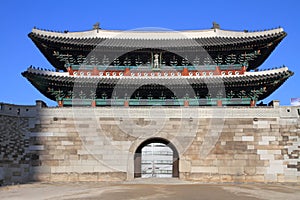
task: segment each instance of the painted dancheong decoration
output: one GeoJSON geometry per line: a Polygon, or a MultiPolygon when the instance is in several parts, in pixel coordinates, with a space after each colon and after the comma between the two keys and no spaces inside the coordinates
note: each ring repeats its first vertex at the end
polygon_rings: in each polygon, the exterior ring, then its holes
{"type": "Polygon", "coordinates": [[[55,71],[30,66],[22,75],[28,79],[41,93],[50,99],[58,102],[58,106],[105,106],[109,105],[122,106],[172,105],[193,106],[218,106],[255,105],[257,101],[262,100],[270,95],[286,81],[294,73],[285,66],[266,70],[258,69],[287,34],[282,28],[254,32],[246,31],[234,31],[222,30],[218,24],[214,23],[212,28],[207,30],[169,31],[141,30],[125,31],[103,30],[97,25],[93,26],[93,30],[80,32],[55,32],[34,28],[29,36],[35,44],[53,66],[55,71]]]}

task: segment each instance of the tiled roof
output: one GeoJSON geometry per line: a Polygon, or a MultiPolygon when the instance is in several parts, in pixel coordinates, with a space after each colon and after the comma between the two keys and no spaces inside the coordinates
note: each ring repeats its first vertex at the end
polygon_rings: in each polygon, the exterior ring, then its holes
{"type": "Polygon", "coordinates": [[[260,37],[268,35],[275,35],[284,32],[283,28],[278,28],[269,30],[261,31],[250,32],[244,31],[233,31],[216,29],[198,30],[177,31],[169,30],[157,30],[153,29],[145,30],[131,30],[127,31],[105,30],[102,29],[86,31],[78,32],[58,32],[42,30],[34,28],[32,31],[33,34],[42,35],[52,37],[59,37],[79,39],[86,38],[84,39],[93,38],[104,38],[127,39],[132,39],[155,40],[185,39],[210,38],[216,37],[229,38],[239,38],[260,37]]]}
{"type": "Polygon", "coordinates": [[[80,32],[69,32],[63,33],[59,32],[55,32],[33,29],[29,36],[33,39],[44,40],[49,42],[66,44],[95,46],[99,45],[107,47],[121,47],[148,48],[187,47],[204,46],[232,45],[242,43],[248,43],[272,39],[283,38],[286,34],[282,28],[278,28],[272,30],[253,32],[231,31],[216,29],[185,31],[143,31],[139,30],[135,31],[125,31],[95,30],[80,32]]]}
{"type": "Polygon", "coordinates": [[[223,75],[205,76],[153,76],[155,77],[149,76],[146,77],[142,76],[72,76],[67,73],[69,72],[54,72],[41,70],[30,68],[26,71],[21,74],[28,78],[32,78],[39,77],[46,80],[58,82],[81,83],[94,83],[117,84],[121,83],[123,84],[144,85],[145,83],[166,84],[170,85],[191,84],[205,84],[209,83],[214,84],[214,83],[218,84],[220,83],[229,84],[234,83],[254,85],[261,84],[260,80],[261,81],[268,79],[273,79],[274,81],[280,79],[286,79],[294,74],[286,67],[277,69],[254,72],[247,72],[243,75],[229,75],[221,76],[223,75]]]}

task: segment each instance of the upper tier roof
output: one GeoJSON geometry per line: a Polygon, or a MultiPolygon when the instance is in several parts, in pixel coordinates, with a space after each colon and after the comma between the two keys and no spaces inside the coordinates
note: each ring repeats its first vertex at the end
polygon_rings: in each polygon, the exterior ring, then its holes
{"type": "Polygon", "coordinates": [[[237,57],[246,53],[250,54],[254,52],[259,52],[256,58],[249,61],[249,66],[247,70],[255,69],[264,62],[271,53],[287,34],[282,28],[255,32],[222,30],[217,28],[202,30],[171,31],[167,30],[131,30],[127,31],[95,29],[94,30],[78,32],[58,32],[41,30],[34,28],[29,36],[36,45],[54,67],[66,71],[64,61],[57,57],[54,52],[71,57],[76,60],[78,56],[86,57],[93,51],[101,52],[99,59],[103,58],[103,54],[115,53],[123,55],[125,53],[134,52],[140,49],[151,49],[172,52],[183,55],[189,52],[207,52],[212,59],[224,56],[231,54],[236,54],[237,57]]]}
{"type": "Polygon", "coordinates": [[[249,44],[260,43],[261,45],[277,45],[286,35],[283,28],[279,28],[271,30],[254,32],[236,31],[232,31],[216,29],[200,30],[178,31],[133,30],[127,31],[104,30],[100,29],[80,32],[55,32],[36,29],[34,28],[29,35],[30,38],[37,43],[52,43],[64,45],[89,46],[95,47],[96,46],[124,48],[124,47],[135,48],[175,48],[198,47],[203,47],[208,50],[206,47],[218,47],[226,45],[230,45],[245,46],[241,49],[249,48],[249,44]],[[269,43],[274,42],[274,44],[269,43]]]}

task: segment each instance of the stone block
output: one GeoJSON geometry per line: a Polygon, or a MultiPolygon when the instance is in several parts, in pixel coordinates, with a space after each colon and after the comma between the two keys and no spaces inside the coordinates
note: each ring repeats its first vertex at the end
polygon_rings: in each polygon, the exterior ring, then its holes
{"type": "Polygon", "coordinates": [[[256,154],[248,154],[248,159],[251,160],[259,160],[260,156],[256,154]]]}
{"type": "Polygon", "coordinates": [[[268,154],[272,154],[277,155],[275,154],[281,155],[281,150],[271,149],[273,150],[267,150],[268,154]]]}
{"type": "Polygon", "coordinates": [[[257,150],[257,154],[261,155],[265,155],[269,153],[268,152],[267,150],[259,149],[257,150]]]}
{"type": "Polygon", "coordinates": [[[122,181],[126,180],[127,177],[125,172],[109,172],[105,173],[98,173],[98,176],[97,181],[122,181]]]}
{"type": "Polygon", "coordinates": [[[89,151],[82,149],[80,149],[76,152],[78,152],[78,155],[88,155],[91,153],[89,151]]]}
{"type": "Polygon", "coordinates": [[[191,170],[191,161],[186,160],[182,160],[182,158],[179,162],[179,171],[182,172],[190,172],[191,170]]]}
{"type": "Polygon", "coordinates": [[[276,139],[276,137],[274,136],[262,136],[262,141],[275,141],[276,139]]]}
{"type": "Polygon", "coordinates": [[[59,166],[59,160],[58,160],[52,159],[54,160],[47,160],[41,161],[41,164],[44,166],[50,167],[53,166],[59,166]]]}
{"type": "Polygon", "coordinates": [[[50,177],[50,181],[57,182],[65,182],[69,180],[68,174],[66,173],[51,173],[50,177]]]}
{"type": "Polygon", "coordinates": [[[78,182],[79,180],[79,174],[77,173],[69,173],[68,176],[69,174],[68,178],[69,182],[78,182]]]}
{"type": "Polygon", "coordinates": [[[256,167],[255,166],[251,167],[248,167],[248,166],[244,168],[244,172],[247,176],[248,175],[252,176],[256,174],[256,167]]]}
{"type": "Polygon", "coordinates": [[[260,157],[261,160],[275,160],[275,158],[273,154],[261,154],[260,157]]]}
{"type": "Polygon", "coordinates": [[[254,136],[242,136],[242,141],[254,141],[254,136]]]}
{"type": "Polygon", "coordinates": [[[257,144],[262,145],[269,145],[269,141],[259,141],[259,143],[257,144]]]}
{"type": "Polygon", "coordinates": [[[188,179],[191,180],[193,180],[203,182],[209,183],[216,182],[220,182],[220,175],[216,174],[206,173],[191,173],[188,175],[188,179]]]}
{"type": "Polygon", "coordinates": [[[217,160],[215,159],[194,159],[196,160],[192,160],[190,161],[192,166],[215,166],[217,164],[217,160]]]}
{"type": "Polygon", "coordinates": [[[116,171],[115,170],[104,165],[100,164],[99,164],[95,166],[94,167],[93,171],[99,173],[112,172],[116,171]]]}
{"type": "Polygon", "coordinates": [[[246,160],[233,160],[235,159],[229,160],[223,160],[219,159],[221,160],[217,160],[217,165],[221,167],[225,166],[232,167],[241,167],[246,165],[246,160]]]}
{"type": "Polygon", "coordinates": [[[242,141],[242,136],[234,136],[233,139],[233,141],[242,141]]]}
{"type": "Polygon", "coordinates": [[[55,166],[51,167],[51,173],[67,173],[68,171],[67,169],[66,171],[66,166],[55,166]]]}
{"type": "Polygon", "coordinates": [[[74,145],[74,142],[72,141],[61,141],[61,145],[65,145],[63,146],[68,145],[74,145]]]}
{"type": "Polygon", "coordinates": [[[255,166],[260,167],[261,166],[262,168],[265,164],[265,161],[264,160],[254,159],[249,159],[247,160],[246,161],[246,166],[250,166],[251,167],[255,166]]]}
{"type": "Polygon", "coordinates": [[[265,183],[266,182],[277,182],[277,175],[275,174],[269,174],[268,173],[264,174],[265,183]]]}
{"type": "Polygon", "coordinates": [[[96,166],[100,164],[101,163],[97,160],[91,159],[87,160],[80,160],[81,165],[86,166],[96,166]]]}
{"type": "Polygon", "coordinates": [[[278,124],[270,124],[271,129],[279,129],[280,127],[280,125],[278,124]]]}
{"type": "Polygon", "coordinates": [[[235,154],[234,157],[235,160],[244,160],[248,159],[248,154],[235,154]]]}
{"type": "Polygon", "coordinates": [[[236,183],[241,183],[245,182],[245,176],[243,175],[233,175],[232,178],[233,178],[233,182],[236,183]]]}
{"type": "Polygon", "coordinates": [[[12,176],[21,176],[22,175],[20,171],[13,171],[12,174],[12,176]]]}
{"type": "Polygon", "coordinates": [[[267,173],[270,174],[282,174],[284,171],[284,166],[281,164],[273,164],[271,162],[269,168],[267,168],[267,173]]]}
{"type": "Polygon", "coordinates": [[[284,178],[286,177],[282,174],[278,174],[277,177],[277,182],[282,183],[286,182],[284,178]]]}
{"type": "Polygon", "coordinates": [[[258,128],[264,128],[269,129],[270,127],[270,123],[272,122],[268,121],[258,121],[258,128]]]}
{"type": "Polygon", "coordinates": [[[251,183],[264,182],[265,178],[264,175],[253,175],[249,176],[245,176],[245,181],[249,183],[251,183]]]}
{"type": "Polygon", "coordinates": [[[233,182],[233,179],[231,175],[220,175],[220,181],[225,183],[232,182],[233,182]]]}
{"type": "Polygon", "coordinates": [[[218,173],[218,167],[201,166],[192,166],[191,169],[191,173],[218,173]]]}
{"type": "Polygon", "coordinates": [[[78,175],[78,181],[83,182],[94,182],[98,181],[98,173],[81,173],[79,174],[78,175]]]}
{"type": "Polygon", "coordinates": [[[84,166],[80,165],[78,166],[72,166],[72,171],[79,174],[82,173],[90,173],[94,172],[94,166],[84,166]]]}
{"type": "Polygon", "coordinates": [[[53,155],[53,159],[54,159],[57,160],[55,159],[60,160],[64,160],[65,159],[65,155],[63,154],[56,153],[53,155]]]}
{"type": "Polygon", "coordinates": [[[244,167],[227,167],[223,166],[225,167],[218,167],[218,172],[219,174],[228,175],[244,175],[244,167]]]}
{"type": "Polygon", "coordinates": [[[210,159],[216,159],[214,158],[225,160],[232,160],[234,156],[234,154],[223,154],[219,155],[210,155],[205,158],[210,159]]]}

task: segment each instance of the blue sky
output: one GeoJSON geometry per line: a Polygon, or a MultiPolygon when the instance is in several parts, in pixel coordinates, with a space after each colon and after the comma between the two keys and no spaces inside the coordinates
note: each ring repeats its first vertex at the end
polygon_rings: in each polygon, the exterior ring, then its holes
{"type": "Polygon", "coordinates": [[[65,30],[76,31],[89,30],[95,22],[99,21],[103,29],[118,29],[125,30],[146,27],[158,27],[177,30],[194,29],[210,29],[214,20],[221,25],[221,29],[236,30],[261,30],[273,28],[280,26],[284,28],[288,35],[259,69],[276,67],[285,65],[296,74],[274,93],[263,102],[267,103],[274,99],[280,100],[282,105],[289,105],[291,97],[300,97],[300,68],[299,64],[300,52],[300,0],[253,0],[247,1],[235,0],[215,0],[211,1],[189,0],[180,1],[172,0],[153,0],[149,1],[137,0],[120,1],[114,0],[100,1],[50,0],[52,1],[29,0],[25,1],[3,0],[0,4],[1,33],[0,46],[1,71],[0,76],[0,102],[19,104],[34,104],[37,99],[45,101],[49,105],[56,105],[56,103],[46,98],[35,89],[26,79],[21,76],[21,72],[26,70],[30,65],[52,69],[52,67],[27,36],[34,26],[45,29],[61,31],[65,30]]]}

